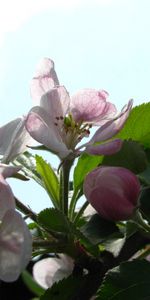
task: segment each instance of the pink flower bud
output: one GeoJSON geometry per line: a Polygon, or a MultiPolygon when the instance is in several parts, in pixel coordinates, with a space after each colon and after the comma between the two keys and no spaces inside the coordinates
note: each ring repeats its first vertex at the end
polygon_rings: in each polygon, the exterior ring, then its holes
{"type": "Polygon", "coordinates": [[[136,176],[132,172],[127,169],[120,167],[98,167],[87,175],[84,184],[84,192],[87,199],[97,212],[105,219],[114,221],[125,220],[129,219],[132,215],[136,206],[140,190],[140,184],[136,176]]]}

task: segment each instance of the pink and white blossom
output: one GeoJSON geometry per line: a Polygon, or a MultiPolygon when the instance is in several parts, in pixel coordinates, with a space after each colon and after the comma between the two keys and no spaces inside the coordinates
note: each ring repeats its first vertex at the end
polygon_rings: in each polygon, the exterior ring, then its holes
{"type": "Polygon", "coordinates": [[[107,167],[99,167],[94,170],[87,175],[85,179],[84,184],[83,190],[86,197],[89,202],[100,215],[104,218],[108,220],[114,221],[125,220],[131,218],[136,208],[139,195],[140,191],[140,184],[138,179],[130,170],[120,167],[107,167]]]}
{"type": "Polygon", "coordinates": [[[19,276],[22,271],[26,266],[31,258],[32,248],[32,238],[29,231],[27,226],[21,215],[15,210],[15,202],[12,190],[4,178],[5,177],[12,176],[17,170],[17,168],[9,166],[5,166],[4,164],[0,166],[0,280],[8,282],[15,281],[19,276]]]}
{"type": "Polygon", "coordinates": [[[118,115],[115,105],[107,101],[108,94],[105,90],[97,91],[93,89],[85,89],[80,91],[72,97],[70,97],[68,92],[64,86],[57,86],[56,74],[54,71],[53,67],[48,59],[44,59],[39,68],[39,72],[40,76],[36,76],[36,85],[40,86],[40,92],[38,88],[32,89],[32,97],[37,100],[37,94],[39,95],[40,105],[33,107],[28,114],[26,122],[26,129],[35,140],[44,145],[53,152],[55,153],[62,159],[66,158],[71,153],[75,156],[79,154],[82,148],[83,150],[91,154],[111,154],[120,150],[122,144],[122,140],[114,140],[105,144],[94,145],[98,142],[104,142],[116,135],[122,128],[129,114],[132,107],[132,100],[127,104],[118,115]],[[77,148],[77,144],[85,137],[89,137],[91,126],[100,126],[92,138],[85,144],[77,148]]]}
{"type": "Polygon", "coordinates": [[[20,154],[26,151],[27,149],[27,145],[29,145],[33,142],[31,137],[27,131],[25,127],[25,117],[19,117],[1,127],[0,128],[0,155],[2,155],[3,156],[1,161],[5,163],[7,163],[13,160],[20,154]]]}

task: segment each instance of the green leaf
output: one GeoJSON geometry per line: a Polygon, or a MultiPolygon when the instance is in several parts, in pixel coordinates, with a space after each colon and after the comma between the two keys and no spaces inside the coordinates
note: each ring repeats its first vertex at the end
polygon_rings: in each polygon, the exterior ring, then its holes
{"type": "Polygon", "coordinates": [[[126,262],[108,272],[106,275],[102,285],[98,294],[97,300],[132,300],[134,299],[139,300],[150,299],[150,265],[149,261],[141,260],[137,261],[135,260],[131,262],[126,262]]]}
{"type": "Polygon", "coordinates": [[[44,294],[45,290],[46,289],[44,289],[36,282],[35,282],[33,278],[28,271],[27,272],[26,270],[22,272],[22,279],[24,283],[25,283],[29,290],[31,290],[36,296],[40,296],[44,294]]]}
{"type": "Polygon", "coordinates": [[[87,173],[91,171],[101,163],[103,157],[101,156],[95,156],[89,155],[85,153],[82,155],[81,155],[75,168],[74,173],[74,189],[80,189],[84,180],[84,179],[87,174],[87,173]]]}
{"type": "Polygon", "coordinates": [[[53,231],[64,233],[70,233],[70,225],[69,221],[66,217],[62,212],[54,208],[49,208],[45,209],[39,213],[38,218],[39,223],[47,229],[53,231]]]}
{"type": "Polygon", "coordinates": [[[150,103],[146,103],[135,107],[136,108],[133,108],[123,128],[117,136],[118,138],[125,139],[131,139],[135,141],[137,141],[141,143],[146,147],[150,147],[150,103]]]}
{"type": "Polygon", "coordinates": [[[128,169],[137,174],[140,173],[145,170],[148,164],[147,158],[143,148],[138,142],[133,141],[129,140],[131,141],[124,141],[123,145],[120,151],[117,153],[113,155],[109,156],[105,156],[102,162],[103,165],[113,166],[117,166],[124,167],[128,169]]]}
{"type": "Polygon", "coordinates": [[[79,290],[81,286],[84,282],[84,278],[70,276],[67,278],[62,280],[55,284],[45,292],[45,294],[40,297],[40,300],[65,300],[78,299],[75,297],[79,290]]]}
{"type": "Polygon", "coordinates": [[[37,171],[40,175],[42,179],[45,186],[45,188],[53,203],[56,208],[60,207],[59,206],[59,182],[57,177],[54,171],[50,165],[50,164],[46,162],[43,158],[37,155],[35,156],[36,160],[36,169],[37,171]]]}
{"type": "Polygon", "coordinates": [[[143,172],[138,175],[139,178],[144,184],[149,185],[150,185],[150,162],[147,166],[147,167],[143,172]]]}
{"type": "Polygon", "coordinates": [[[118,235],[118,237],[122,237],[122,235],[120,233],[118,228],[115,223],[108,221],[102,218],[97,214],[96,214],[92,216],[89,222],[82,227],[82,232],[94,245],[99,244],[105,241],[108,237],[113,235],[114,233],[118,235]]]}

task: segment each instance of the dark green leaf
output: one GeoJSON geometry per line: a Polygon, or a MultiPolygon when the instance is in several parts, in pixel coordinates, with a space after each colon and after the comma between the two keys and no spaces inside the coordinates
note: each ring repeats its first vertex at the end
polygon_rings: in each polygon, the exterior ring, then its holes
{"type": "Polygon", "coordinates": [[[150,185],[150,162],[147,166],[147,167],[143,172],[139,174],[139,178],[142,182],[143,183],[147,185],[150,185]]]}
{"type": "Polygon", "coordinates": [[[150,299],[150,264],[148,261],[140,260],[139,261],[133,260],[135,261],[122,263],[121,265],[113,269],[107,273],[100,290],[98,295],[97,300],[134,300],[132,299],[139,300],[146,300],[150,299]]]}
{"type": "Polygon", "coordinates": [[[54,171],[50,165],[50,164],[46,162],[43,158],[37,155],[36,156],[36,169],[37,171],[40,175],[42,179],[45,186],[46,190],[48,193],[55,207],[59,208],[59,184],[58,179],[54,171]]]}
{"type": "Polygon", "coordinates": [[[79,189],[81,187],[85,177],[87,174],[87,173],[91,171],[101,163],[103,157],[101,156],[95,156],[89,155],[85,153],[83,155],[82,154],[78,160],[77,166],[75,167],[74,174],[74,189],[79,189]]]}
{"type": "Polygon", "coordinates": [[[140,210],[144,215],[144,217],[147,217],[150,221],[150,187],[149,189],[143,190],[141,194],[140,201],[140,210]]]}
{"type": "Polygon", "coordinates": [[[115,223],[108,221],[102,218],[97,214],[93,215],[88,223],[82,227],[82,231],[85,236],[95,245],[103,242],[110,236],[115,233],[118,237],[122,237],[117,226],[116,227],[115,223]]]}
{"type": "Polygon", "coordinates": [[[127,120],[125,125],[118,135],[116,136],[122,139],[131,139],[135,141],[137,141],[141,143],[146,147],[150,147],[150,103],[145,103],[133,108],[127,120]]]}
{"type": "Polygon", "coordinates": [[[56,283],[49,289],[45,292],[45,294],[40,297],[40,300],[69,300],[78,299],[75,297],[79,290],[81,286],[84,282],[84,278],[69,276],[68,278],[62,280],[57,283],[56,283]]]}
{"type": "Polygon", "coordinates": [[[49,230],[59,232],[66,233],[70,233],[70,225],[68,220],[62,212],[56,209],[52,208],[47,208],[39,213],[38,218],[39,223],[44,227],[49,230]]]}
{"type": "Polygon", "coordinates": [[[44,294],[45,290],[40,286],[39,286],[37,282],[35,282],[33,278],[28,271],[27,272],[26,270],[22,272],[22,278],[24,283],[25,283],[29,290],[31,290],[36,296],[40,296],[44,294]]]}
{"type": "Polygon", "coordinates": [[[17,173],[15,174],[11,177],[24,181],[29,181],[29,178],[28,178],[22,174],[21,173],[17,173]]]}
{"type": "Polygon", "coordinates": [[[114,166],[119,166],[124,167],[128,169],[137,174],[145,170],[147,166],[148,163],[146,155],[142,146],[138,143],[130,140],[131,141],[124,141],[123,145],[120,151],[117,153],[113,155],[109,156],[105,156],[102,163],[103,165],[114,166]]]}

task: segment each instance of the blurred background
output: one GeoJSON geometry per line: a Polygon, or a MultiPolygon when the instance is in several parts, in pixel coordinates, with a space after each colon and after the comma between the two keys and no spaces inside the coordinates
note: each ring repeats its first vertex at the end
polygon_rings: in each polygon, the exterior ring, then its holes
{"type": "MultiPolygon", "coordinates": [[[[45,57],[49,57],[54,60],[57,73],[61,84],[65,85],[68,90],[71,94],[82,88],[87,88],[104,89],[109,92],[110,97],[109,100],[116,104],[118,109],[125,105],[130,98],[134,98],[134,105],[149,101],[150,97],[150,22],[149,14],[150,2],[147,0],[55,0],[6,0],[1,5],[0,18],[0,126],[11,120],[23,114],[26,114],[32,106],[32,100],[30,96],[29,84],[34,73],[36,66],[41,58],[45,57]]],[[[27,183],[11,179],[10,182],[15,195],[34,210],[39,211],[50,205],[50,201],[44,190],[35,183],[31,181],[27,183]]],[[[59,161],[52,155],[45,156],[52,166],[56,167],[59,161]]]]}

